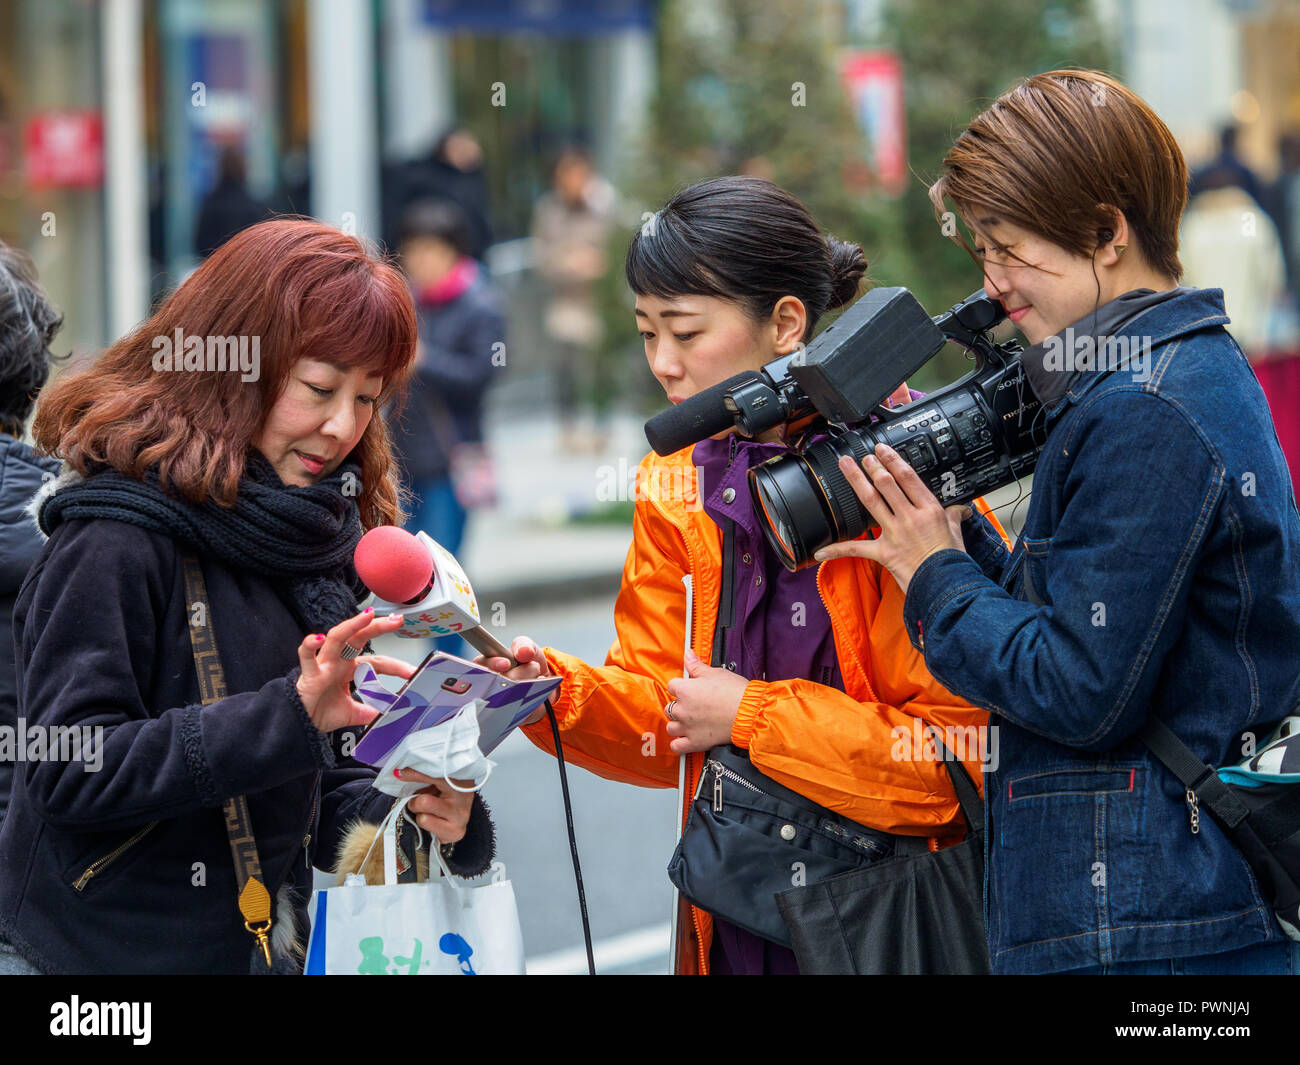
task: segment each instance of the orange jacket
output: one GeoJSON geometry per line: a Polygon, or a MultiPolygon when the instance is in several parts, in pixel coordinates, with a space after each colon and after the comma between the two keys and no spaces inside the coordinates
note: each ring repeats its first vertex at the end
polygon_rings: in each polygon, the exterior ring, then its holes
{"type": "MultiPolygon", "coordinates": [[[[957,841],[964,823],[943,763],[892,756],[904,729],[909,753],[916,719],[944,728],[986,725],[987,714],[956,697],[932,677],[903,630],[903,594],[888,572],[867,559],[843,558],[820,564],[816,583],[830,618],[845,692],[804,679],[748,682],[733,726],[732,743],[748,749],[753,765],[781,784],[864,825],[897,834],[932,836],[932,847],[957,841]]],[[[615,608],[616,638],[602,667],[550,648],[544,650],[552,672],[565,678],[553,703],[567,760],[602,777],[652,787],[677,787],[680,757],[670,751],[666,726],[667,681],[683,675],[686,612],[685,574],[693,576],[692,649],[709,663],[720,594],[722,533],[700,504],[689,448],[668,457],[648,455],[639,468],[633,535],[615,608]]],[[[712,917],[683,901],[678,907],[677,973],[707,973],[712,917]]],[[[683,824],[706,759],[702,752],[687,756],[685,793],[681,797],[683,824]]],[[[555,753],[548,719],[523,728],[533,744],[555,753]]],[[[970,775],[983,788],[978,756],[971,750],[970,775]]]]}

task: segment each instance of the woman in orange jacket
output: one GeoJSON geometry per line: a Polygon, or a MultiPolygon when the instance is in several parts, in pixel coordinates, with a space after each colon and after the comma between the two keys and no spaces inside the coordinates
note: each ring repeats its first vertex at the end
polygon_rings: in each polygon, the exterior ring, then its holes
{"type": "MultiPolygon", "coordinates": [[[[771,779],[856,822],[884,832],[930,838],[937,847],[960,839],[964,821],[943,763],[912,758],[912,738],[924,724],[965,729],[985,725],[988,716],[951,694],[930,675],[902,626],[903,595],[888,573],[873,562],[850,557],[789,574],[766,545],[744,486],[747,468],[785,450],[780,427],[752,441],[726,433],[664,458],[651,453],[639,466],[632,540],[615,609],[617,637],[602,667],[517,637],[511,677],[563,676],[554,707],[567,759],[603,777],[653,787],[678,787],[681,758],[686,758],[682,815],[684,823],[710,747],[728,743],[747,750],[752,764],[771,779]],[[735,570],[727,582],[723,562],[724,526],[731,524],[735,570]],[[722,602],[724,583],[732,588],[731,604],[722,602]]],[[[755,369],[809,341],[821,314],[855,299],[867,264],[860,248],[823,234],[800,201],[765,179],[727,176],[682,190],[633,237],[625,267],[650,368],[674,404],[741,371],[755,369]]],[[[676,972],[797,972],[791,951],[681,901],[678,914],[676,972]]],[[[536,745],[554,752],[549,723],[539,718],[524,728],[536,745]]],[[[978,753],[970,750],[972,776],[979,782],[978,753]]],[[[891,399],[908,401],[906,385],[891,399]]]]}

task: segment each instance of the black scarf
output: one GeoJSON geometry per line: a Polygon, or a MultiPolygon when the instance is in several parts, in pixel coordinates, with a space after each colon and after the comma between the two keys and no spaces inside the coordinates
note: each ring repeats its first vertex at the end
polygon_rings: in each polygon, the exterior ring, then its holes
{"type": "Polygon", "coordinates": [[[48,536],[61,522],[77,519],[109,518],[171,536],[201,554],[214,556],[233,568],[258,573],[283,586],[305,631],[323,632],[356,613],[358,601],[369,594],[352,567],[353,552],[362,533],[355,492],[360,483],[360,466],[346,461],[334,472],[311,487],[285,486],[266,457],[251,447],[244,475],[240,480],[235,505],[228,509],[209,499],[198,505],[162,490],[156,468],[150,468],[142,482],[111,469],[103,469],[84,479],[58,488],[37,510],[37,523],[48,536]]]}

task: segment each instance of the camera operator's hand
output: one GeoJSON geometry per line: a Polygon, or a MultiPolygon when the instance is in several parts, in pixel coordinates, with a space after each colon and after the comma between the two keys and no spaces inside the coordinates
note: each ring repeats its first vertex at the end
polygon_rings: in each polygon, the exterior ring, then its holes
{"type": "Polygon", "coordinates": [[[879,443],[874,455],[868,454],[859,468],[848,456],[841,458],[839,466],[860,500],[880,526],[880,536],[874,540],[857,540],[831,545],[815,553],[817,562],[850,555],[876,560],[888,570],[905,593],[914,573],[930,555],[946,549],[965,550],[960,525],[971,513],[969,506],[944,507],[910,466],[890,447],[879,443]]]}

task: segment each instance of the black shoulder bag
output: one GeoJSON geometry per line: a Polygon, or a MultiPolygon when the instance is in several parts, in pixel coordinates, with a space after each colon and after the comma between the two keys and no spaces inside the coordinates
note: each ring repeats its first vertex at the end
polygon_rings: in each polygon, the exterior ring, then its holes
{"type": "Polygon", "coordinates": [[[1199,834],[1199,803],[1203,803],[1243,855],[1272,907],[1282,931],[1292,940],[1300,940],[1300,785],[1260,781],[1252,786],[1228,784],[1161,721],[1150,717],[1139,734],[1140,739],[1185,787],[1192,834],[1199,834]]]}
{"type": "Polygon", "coordinates": [[[802,974],[988,974],[990,967],[983,912],[984,842],[983,806],[975,786],[961,761],[949,753],[935,734],[936,749],[941,751],[969,830],[962,842],[931,853],[927,847],[920,853],[901,853],[863,868],[782,892],[775,900],[790,931],[794,951],[802,974]]]}
{"type": "MultiPolygon", "coordinates": [[[[947,872],[960,864],[950,854],[961,850],[960,878],[936,876],[931,879],[954,893],[943,900],[955,922],[974,922],[950,943],[933,943],[934,950],[970,950],[969,969],[960,968],[955,954],[946,968],[925,971],[989,971],[982,916],[982,811],[976,791],[957,762],[975,806],[962,805],[976,832],[956,848],[932,853],[925,838],[893,835],[858,824],[788,789],[755,768],[744,750],[729,744],[710,749],[681,839],[668,866],[669,879],[693,905],[759,936],[794,950],[801,972],[900,971],[889,957],[869,964],[882,966],[855,970],[844,963],[866,942],[870,907],[858,906],[848,920],[838,912],[840,894],[827,894],[822,884],[842,884],[846,877],[869,877],[875,868],[901,862],[934,863],[947,872]],[[831,927],[842,942],[831,942],[831,927]]],[[[723,664],[726,631],[734,622],[734,525],[724,526],[722,584],[712,657],[714,666],[723,664]]],[[[888,909],[888,924],[903,938],[931,937],[931,930],[913,921],[909,926],[895,909],[888,909]]],[[[927,954],[927,948],[914,944],[898,948],[903,959],[927,954]]]]}

